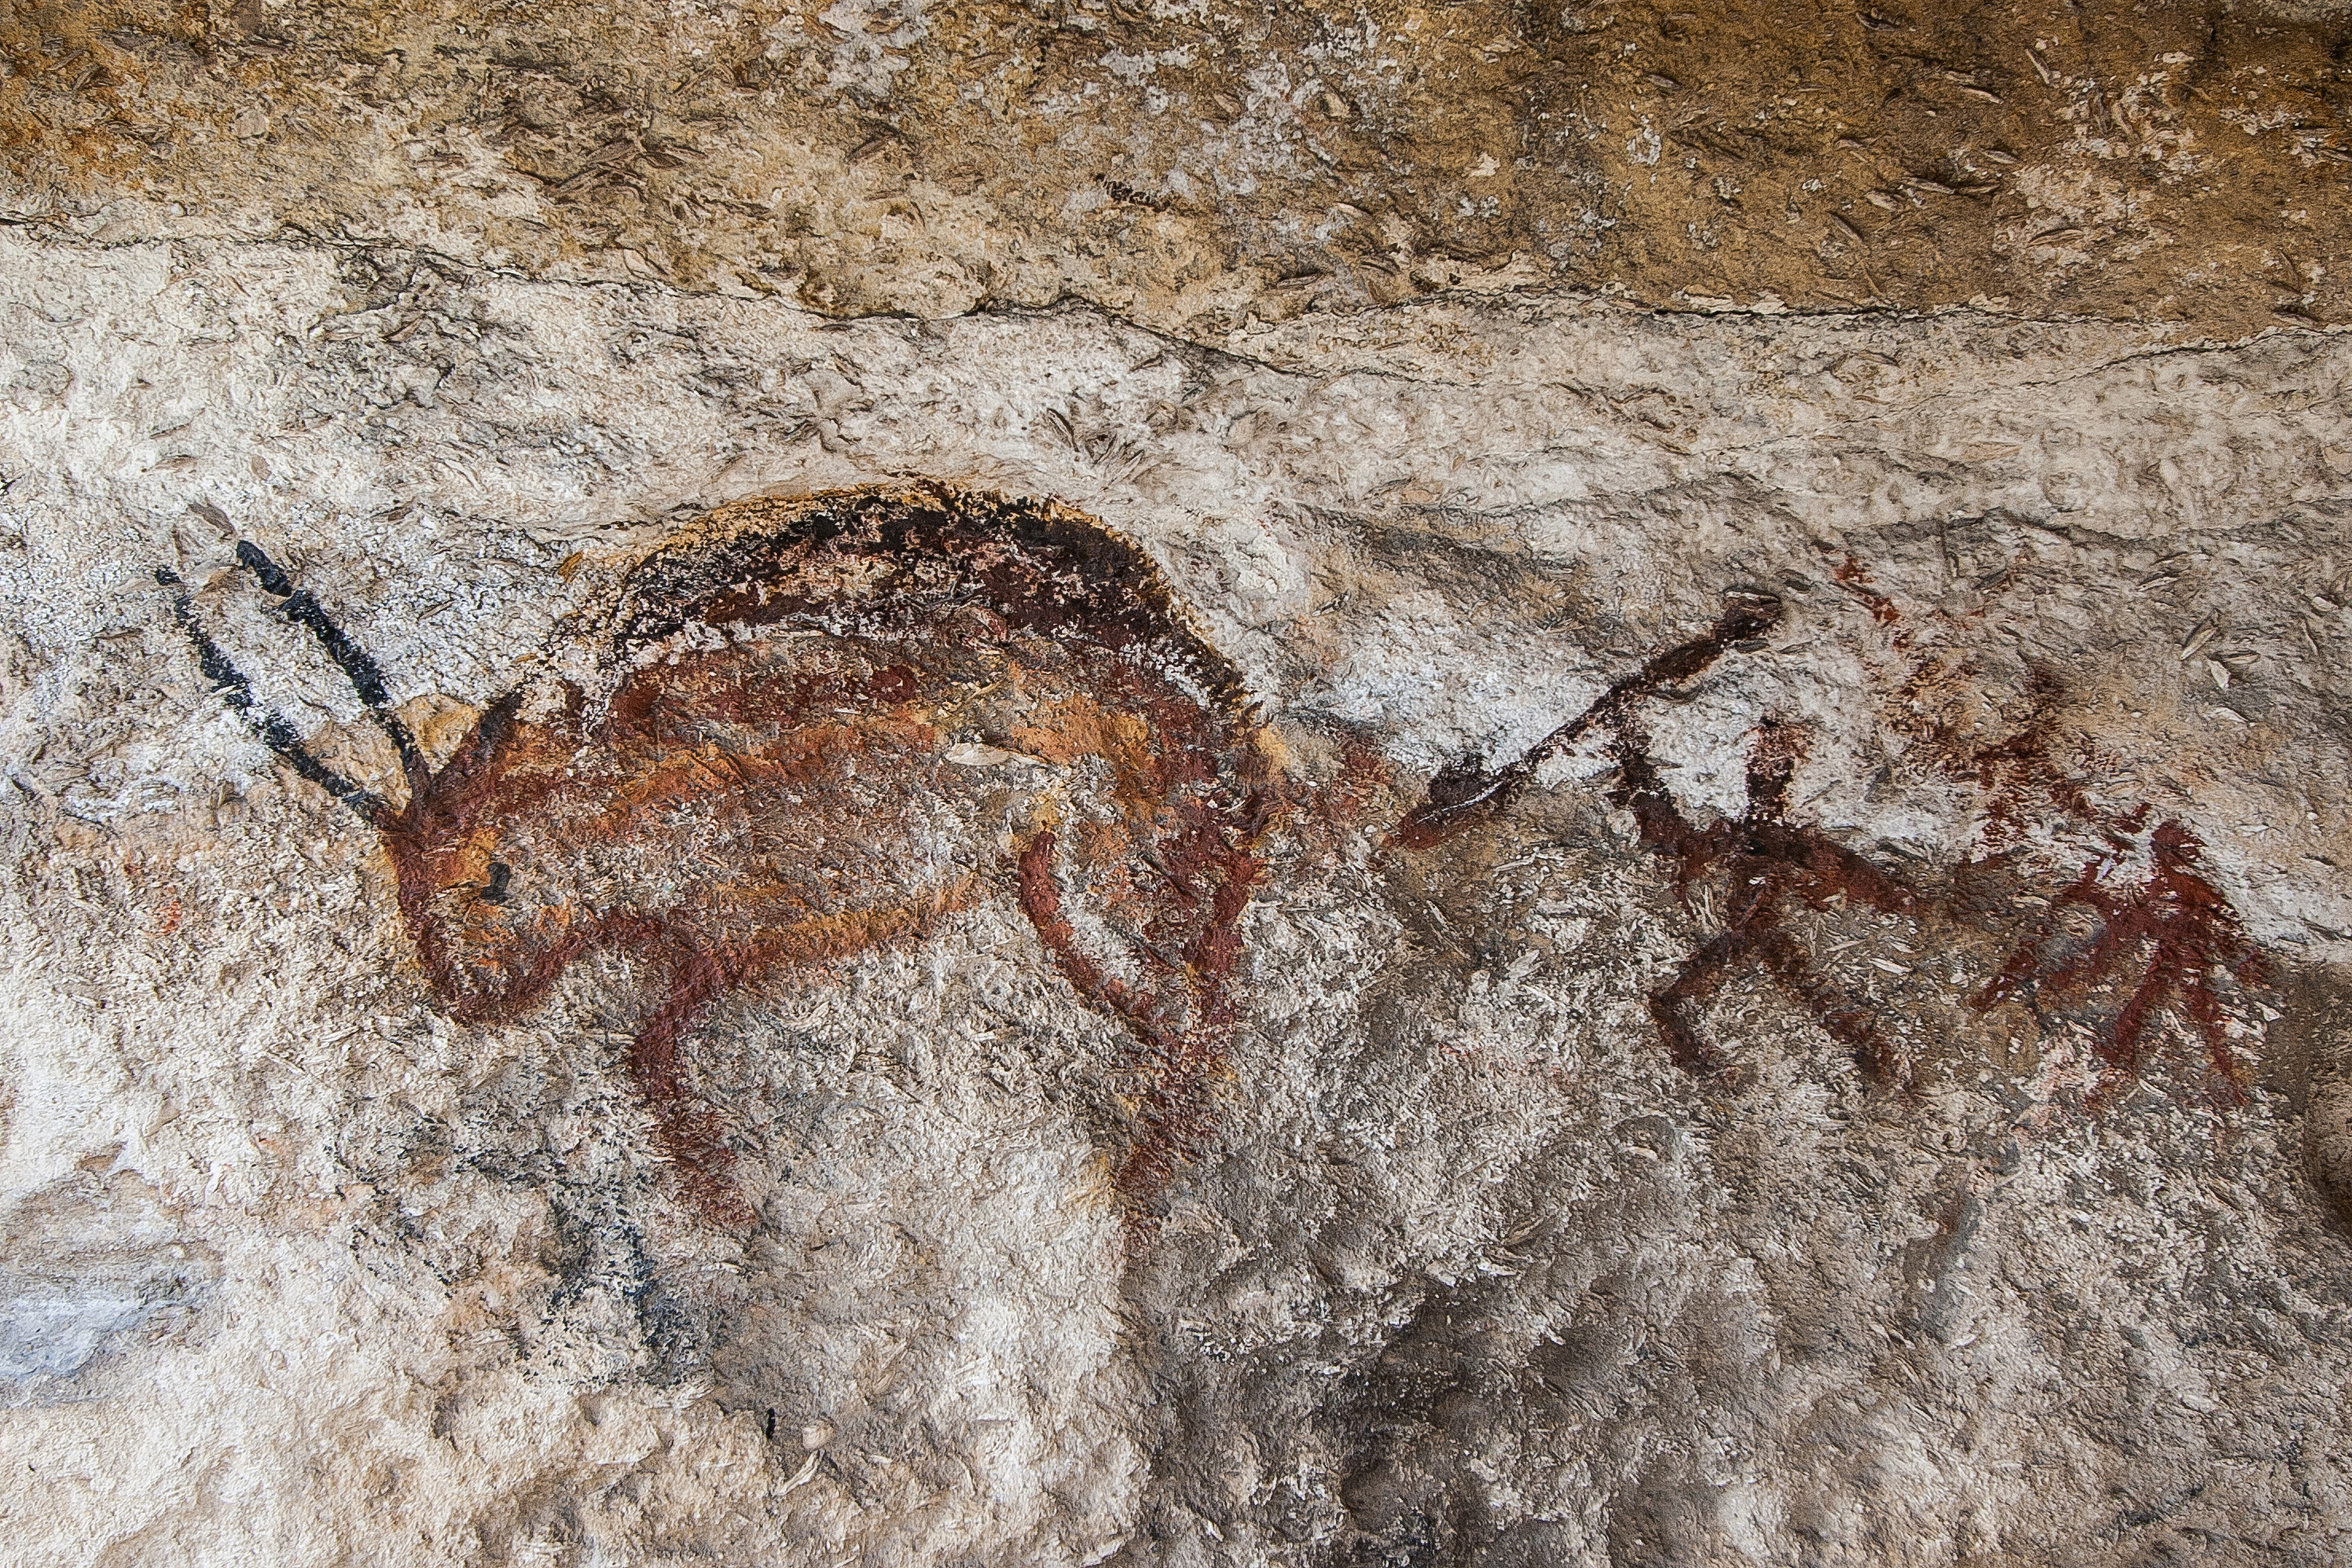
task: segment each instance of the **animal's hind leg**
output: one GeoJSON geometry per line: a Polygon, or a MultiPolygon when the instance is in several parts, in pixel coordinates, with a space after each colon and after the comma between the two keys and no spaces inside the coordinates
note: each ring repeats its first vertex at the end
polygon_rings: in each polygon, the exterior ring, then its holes
{"type": "Polygon", "coordinates": [[[1153,1084],[1137,1117],[1137,1131],[1117,1169],[1115,1182],[1122,1196],[1139,1208],[1153,1198],[1182,1163],[1184,1151],[1206,1134],[1209,1119],[1201,1105],[1207,1088],[1209,1061],[1196,1040],[1167,1026],[1163,1010],[1150,997],[1108,974],[1078,944],[1052,871],[1056,838],[1050,830],[1039,830],[1021,851],[1016,861],[1020,904],[1055,964],[1088,1005],[1121,1019],[1141,1041],[1153,1084]]]}

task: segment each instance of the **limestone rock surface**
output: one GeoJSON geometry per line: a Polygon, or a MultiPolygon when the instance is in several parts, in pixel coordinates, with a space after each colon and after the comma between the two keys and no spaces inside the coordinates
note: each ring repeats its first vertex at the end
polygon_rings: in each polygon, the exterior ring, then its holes
{"type": "MultiPolygon", "coordinates": [[[[0,1557],[36,1563],[2333,1563],[2351,1553],[2352,848],[2352,340],[2342,335],[2339,10],[1903,12],[873,6],[821,10],[86,6],[0,22],[9,223],[0,230],[0,1557]],[[919,634],[1027,649],[991,690],[1048,715],[956,727],[897,686],[883,632],[820,605],[687,616],[631,668],[682,671],[757,637],[866,647],[859,698],[793,698],[806,734],[898,724],[975,804],[960,817],[812,742],[805,766],[970,886],[912,923],[694,994],[667,1106],[644,1047],[677,956],[606,923],[498,1017],[452,1003],[386,826],[301,775],[292,748],[389,812],[415,789],[392,735],[446,772],[597,687],[635,573],[731,502],[933,487],[1051,503],[1122,540],[1235,685],[1216,757],[1143,763],[1138,685],[1066,689],[1069,627],[968,605],[919,634]],[[381,668],[380,711],[247,558],[256,544],[381,668]],[[1153,1012],[1137,976],[1214,971],[1227,984],[1153,1012]],[[255,704],[191,646],[173,585],[255,704]]],[[[863,853],[855,815],[765,826],[815,879],[863,853]]],[[[499,904],[514,821],[484,819],[462,889],[499,904]]],[[[621,854],[697,792],[613,805],[621,854]]],[[[719,799],[751,752],[681,739],[719,799]]]]}

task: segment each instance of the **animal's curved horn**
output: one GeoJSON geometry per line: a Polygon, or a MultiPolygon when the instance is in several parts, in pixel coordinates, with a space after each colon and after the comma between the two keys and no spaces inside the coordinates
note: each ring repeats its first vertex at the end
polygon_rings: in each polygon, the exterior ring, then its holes
{"type": "Polygon", "coordinates": [[[248,541],[239,541],[236,552],[238,563],[252,571],[265,591],[282,599],[281,614],[310,629],[326,653],[347,678],[374,723],[395,745],[413,795],[429,782],[430,770],[408,729],[394,711],[380,668],[367,652],[348,636],[308,590],[298,588],[288,574],[258,547],[248,541]]]}
{"type": "Polygon", "coordinates": [[[227,704],[240,713],[256,734],[273,752],[285,758],[299,775],[320,786],[373,826],[381,826],[390,811],[381,797],[350,781],[317,759],[283,716],[256,699],[247,678],[204,628],[183,579],[169,568],[156,567],[153,575],[158,584],[171,591],[174,618],[195,648],[203,672],[227,704]]]}

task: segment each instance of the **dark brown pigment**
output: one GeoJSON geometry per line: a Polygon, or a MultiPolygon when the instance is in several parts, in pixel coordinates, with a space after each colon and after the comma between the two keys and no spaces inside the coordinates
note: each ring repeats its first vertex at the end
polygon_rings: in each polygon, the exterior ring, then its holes
{"type": "MultiPolygon", "coordinates": [[[[1234,1026],[1239,921],[1263,873],[1258,846],[1292,803],[1232,667],[1183,623],[1163,580],[1142,552],[1068,510],[928,485],[738,503],[634,564],[603,642],[618,679],[598,711],[574,682],[547,678],[492,704],[444,768],[431,769],[395,715],[373,662],[257,549],[239,550],[289,618],[311,628],[400,753],[409,797],[398,810],[317,762],[203,631],[177,577],[159,572],[215,685],[273,748],[377,827],[397,878],[400,908],[436,999],[461,1021],[508,1022],[532,1008],[573,960],[596,950],[625,952],[659,978],[624,1062],[690,1196],[713,1220],[750,1224],[719,1121],[693,1094],[684,1047],[714,1001],[768,976],[928,936],[950,915],[996,896],[1019,907],[1077,995],[1133,1034],[1143,1084],[1116,1183],[1138,1219],[1213,1125],[1210,1103],[1234,1026]]],[[[1633,814],[1642,843],[1672,861],[1677,895],[1718,874],[1731,893],[1726,921],[1648,1004],[1673,1060],[1695,1074],[1727,1066],[1701,1036],[1696,1012],[1740,964],[1756,963],[1882,1082],[1905,1067],[1870,1016],[1824,977],[1782,920],[1791,897],[1820,910],[1843,897],[1891,914],[1919,913],[1920,896],[1873,862],[1785,816],[1802,731],[1768,721],[1751,743],[1742,815],[1699,827],[1683,816],[1648,752],[1635,710],[1778,624],[1777,600],[1739,592],[1708,632],[1654,657],[1512,763],[1445,768],[1388,837],[1393,849],[1424,850],[1496,816],[1549,759],[1591,733],[1606,734],[1620,773],[1610,798],[1633,814]]],[[[1923,736],[1941,763],[1984,789],[1992,838],[2017,837],[2034,796],[2101,831],[2114,847],[2054,900],[2096,909],[2106,923],[2090,949],[2042,973],[2040,939],[2024,943],[1973,1005],[1985,1010],[2036,984],[2060,991],[2104,982],[2145,942],[2154,951],[2101,1048],[2111,1072],[2132,1073],[2155,1010],[2177,997],[2232,1094],[2240,1092],[2211,972],[2258,980],[2262,961],[2224,898],[2193,870],[2200,842],[2176,821],[2157,829],[2151,878],[2127,895],[2102,881],[2147,814],[2102,815],[2048,752],[2057,680],[2036,670],[2029,723],[1988,747],[1932,723],[1923,736]]],[[[1347,814],[1378,767],[1353,752],[1318,815],[1347,814]]],[[[1886,626],[1899,617],[1850,560],[1837,576],[1886,626]]]]}
{"type": "Polygon", "coordinates": [[[1843,894],[1891,912],[1911,912],[1915,896],[1888,874],[1815,830],[1785,822],[1786,795],[1802,748],[1799,731],[1783,724],[1766,723],[1752,748],[1747,776],[1748,806],[1742,816],[1699,828],[1683,816],[1647,752],[1635,718],[1636,704],[1657,691],[1701,674],[1731,647],[1757,638],[1777,623],[1780,605],[1766,595],[1739,594],[1708,633],[1655,656],[1519,758],[1497,770],[1469,766],[1447,770],[1433,780],[1426,798],[1392,832],[1391,845],[1410,850],[1429,847],[1496,814],[1531,780],[1540,763],[1591,732],[1607,732],[1621,774],[1611,798],[1633,813],[1642,843],[1674,860],[1676,890],[1687,908],[1691,884],[1720,872],[1733,894],[1724,929],[1680,963],[1675,981],[1650,999],[1649,1009],[1675,1063],[1692,1073],[1716,1072],[1727,1064],[1700,1037],[1696,1012],[1740,963],[1755,963],[1879,1079],[1895,1076],[1895,1053],[1867,1016],[1822,976],[1781,921],[1784,902],[1794,895],[1819,909],[1843,894]]]}
{"type": "MultiPolygon", "coordinates": [[[[1466,763],[1442,771],[1389,839],[1394,848],[1423,850],[1495,816],[1532,780],[1540,763],[1591,732],[1607,732],[1620,773],[1610,798],[1633,813],[1642,843],[1673,861],[1675,884],[1687,909],[1692,884],[1718,874],[1732,895],[1722,930],[1678,963],[1674,981],[1651,997],[1648,1007],[1675,1063],[1692,1073],[1715,1073],[1728,1065],[1701,1037],[1696,1012],[1740,963],[1755,963],[1882,1082],[1906,1076],[1890,1043],[1870,1016],[1822,976],[1782,920],[1790,898],[1821,910],[1841,896],[1891,914],[1921,914],[1924,898],[1885,869],[1813,829],[1786,821],[1787,795],[1803,744],[1797,728],[1769,721],[1757,731],[1747,772],[1747,805],[1740,816],[1697,827],[1682,815],[1644,744],[1635,706],[1659,689],[1703,672],[1733,644],[1756,637],[1777,622],[1778,606],[1762,595],[1740,596],[1709,632],[1654,658],[1520,757],[1498,769],[1466,763]]],[[[2052,901],[2095,909],[2105,923],[2088,949],[2042,972],[2046,933],[2018,947],[1996,980],[1970,1001],[1981,1013],[2036,984],[2058,993],[2108,982],[2144,944],[2150,950],[2134,990],[2105,1030],[2099,1053],[2111,1076],[2137,1073],[2143,1040],[2158,1009],[2174,1001],[2197,1030],[2229,1099],[2242,1099],[2242,1074],[2229,1047],[2213,973],[2226,969],[2243,985],[2259,982],[2266,966],[2226,899],[2193,869],[2202,845],[2178,820],[2160,824],[2151,842],[2155,868],[2140,888],[2119,893],[2103,880],[2145,826],[2150,808],[2105,813],[2052,752],[2064,685],[2039,665],[2029,672],[2029,712],[2020,728],[1992,743],[1972,743],[1952,725],[1916,718],[1927,689],[1956,672],[1934,658],[1916,667],[1893,704],[1896,727],[1918,737],[1937,766],[1979,786],[1995,860],[2024,837],[2029,821],[2050,811],[2091,827],[2111,847],[2052,901]]],[[[1850,555],[1834,571],[1839,585],[1862,602],[1880,626],[1900,627],[1901,613],[1850,555]]]]}
{"type": "MultiPolygon", "coordinates": [[[[2015,950],[1993,982],[1969,1000],[1982,1013],[2038,985],[2053,994],[2091,989],[2118,978],[2145,943],[2151,949],[2128,998],[2102,1029],[2098,1050],[2105,1079],[2089,1096],[2093,1105],[2105,1101],[2116,1081],[2137,1079],[2145,1037],[2159,1009],[2173,1002],[2200,1037],[2221,1098],[2234,1103],[2244,1100],[2242,1073],[2228,1046],[2221,1003],[2210,982],[2215,971],[2228,969],[2242,985],[2260,983],[2268,968],[2224,896],[2193,869],[2202,843],[2178,819],[2160,824],[2149,844],[2154,866],[2147,881],[2129,892],[2116,892],[2104,879],[2134,848],[2154,809],[2144,801],[2126,810],[2104,809],[2086,784],[2098,756],[2087,736],[2063,737],[2059,723],[2069,692],[2060,673],[2038,660],[2028,665],[2025,711],[2010,732],[1988,742],[1972,738],[1952,722],[1927,717],[1938,694],[1967,682],[1969,671],[1948,656],[1930,654],[1916,662],[1888,709],[1895,728],[1917,739],[1928,763],[1978,788],[1983,817],[1983,858],[1959,868],[1958,881],[2014,861],[2034,825],[2076,824],[2105,843],[2074,882],[2050,897],[2053,914],[2071,904],[2095,910],[2105,924],[2091,946],[2043,973],[2043,951],[2053,940],[2047,924],[2015,950]],[[2059,760],[2062,745],[2074,752],[2075,767],[2059,760]]],[[[1895,602],[1871,586],[1866,571],[1849,554],[1833,575],[1891,634],[1896,652],[1909,653],[1916,642],[1895,602]]]]}
{"type": "MultiPolygon", "coordinates": [[[[2125,816],[2100,812],[2082,777],[2059,761],[2053,749],[2060,743],[2057,722],[2068,692],[2057,672],[2038,662],[2029,665],[2026,687],[2027,711],[2016,729],[1996,741],[1981,743],[1963,734],[1955,724],[1918,717],[1936,689],[1966,679],[1966,673],[1938,656],[1916,665],[1899,690],[1891,710],[1898,729],[1919,739],[1926,760],[1951,776],[1974,784],[1980,794],[1984,816],[1983,842],[1990,852],[2000,853],[2022,842],[2029,826],[2053,806],[2066,818],[2091,826],[2118,846],[2145,826],[2146,808],[2125,816]]],[[[2078,737],[2074,744],[2081,760],[2090,760],[2089,743],[2078,737]]]]}
{"type": "Polygon", "coordinates": [[[2036,986],[2057,992],[2084,989],[2118,978],[2144,948],[2147,955],[2129,996],[2104,1032],[2097,1051],[2109,1079],[2137,1077],[2146,1035],[2158,1008],[2171,1001],[2196,1028],[2223,1095],[2233,1102],[2244,1100],[2242,1070],[2228,1045],[2221,1004],[2211,984],[2217,972],[2227,971],[2241,985],[2258,984],[2268,968],[2224,896],[2193,869],[2203,846],[2179,820],[2159,823],[2150,840],[2152,866],[2147,879],[2134,889],[2117,889],[2105,881],[2118,857],[2104,855],[2090,861],[2074,882],[2053,897],[2053,906],[2083,905],[2098,912],[2103,926],[2087,948],[2043,970],[2045,938],[2021,944],[1996,979],[1971,1001],[1982,1012],[2036,986]]]}
{"type": "Polygon", "coordinates": [[[1813,829],[1785,821],[1788,791],[1803,749],[1801,731],[1768,721],[1752,743],[1746,776],[1747,807],[1740,816],[1697,828],[1682,816],[1630,720],[1617,726],[1613,750],[1621,771],[1612,801],[1633,812],[1643,844],[1673,860],[1675,889],[1687,908],[1690,885],[1703,877],[1720,874],[1730,894],[1722,931],[1680,963],[1674,982],[1650,999],[1649,1009],[1676,1065],[1695,1073],[1717,1071],[1728,1064],[1701,1038],[1696,1012],[1739,963],[1756,963],[1881,1082],[1900,1077],[1895,1053],[1871,1019],[1815,969],[1808,953],[1781,923],[1786,900],[1800,897],[1817,910],[1843,896],[1887,912],[1909,915],[1916,909],[1914,893],[1880,868],[1813,829]]]}
{"type": "Polygon", "coordinates": [[[1757,638],[1779,622],[1780,604],[1767,595],[1738,594],[1709,632],[1658,655],[1616,682],[1580,714],[1553,731],[1518,758],[1495,770],[1472,762],[1451,765],[1433,777],[1424,798],[1391,832],[1389,842],[1395,847],[1415,850],[1430,848],[1475,825],[1491,820],[1524,790],[1542,763],[1594,731],[1612,731],[1623,721],[1635,704],[1660,689],[1699,676],[1733,645],[1757,638]]]}

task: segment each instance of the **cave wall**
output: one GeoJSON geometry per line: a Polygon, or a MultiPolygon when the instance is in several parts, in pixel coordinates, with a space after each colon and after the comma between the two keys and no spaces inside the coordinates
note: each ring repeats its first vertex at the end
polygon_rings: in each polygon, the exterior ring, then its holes
{"type": "Polygon", "coordinates": [[[9,841],[0,1006],[0,1547],[53,1563],[2329,1563],[2352,1550],[2352,1275],[2346,646],[2352,583],[2345,13],[2330,6],[1813,8],[700,5],[379,10],[243,5],[27,6],[0,14],[0,827],[9,841]],[[833,558],[763,629],[706,607],[635,643],[614,635],[694,542],[842,492],[1002,520],[992,496],[1050,504],[1075,565],[947,608],[833,558]],[[540,797],[499,796],[462,850],[586,937],[510,1008],[468,1003],[465,925],[411,883],[428,844],[395,736],[451,781],[536,723],[550,778],[605,766],[633,677],[686,725],[597,803],[609,840],[555,899],[540,797]],[[646,1056],[691,923],[772,934],[778,876],[824,920],[865,918],[887,834],[958,890],[863,935],[710,940],[668,1079],[646,1056]],[[775,686],[866,658],[861,697],[798,699],[792,736],[705,729],[698,673],[749,647],[775,686]],[[382,671],[379,710],[238,544],[257,545],[382,671]],[[703,828],[761,764],[811,803],[703,828]],[[891,684],[919,644],[946,685],[891,684]]]}

